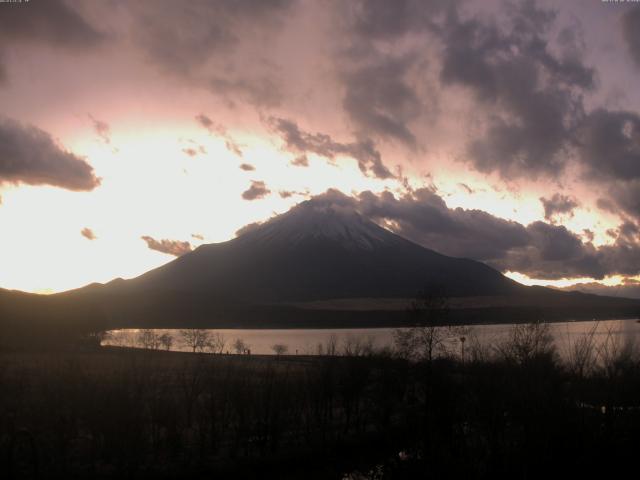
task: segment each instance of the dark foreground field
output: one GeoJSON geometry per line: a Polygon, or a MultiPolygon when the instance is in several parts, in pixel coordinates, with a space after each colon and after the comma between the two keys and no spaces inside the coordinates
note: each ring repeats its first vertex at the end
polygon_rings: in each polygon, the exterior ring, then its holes
{"type": "Polygon", "coordinates": [[[88,352],[0,353],[0,478],[280,478],[284,479],[535,478],[610,478],[626,467],[635,467],[640,427],[640,361],[631,346],[613,346],[604,352],[579,351],[562,365],[547,344],[521,343],[514,337],[513,344],[498,351],[469,351],[466,362],[454,358],[413,362],[387,354],[344,357],[284,357],[230,356],[110,349],[88,352]]]}

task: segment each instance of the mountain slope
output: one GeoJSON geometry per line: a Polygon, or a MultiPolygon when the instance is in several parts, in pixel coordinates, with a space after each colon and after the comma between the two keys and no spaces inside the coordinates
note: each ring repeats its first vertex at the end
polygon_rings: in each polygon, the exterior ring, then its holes
{"type": "Polygon", "coordinates": [[[408,323],[406,305],[420,290],[431,289],[451,298],[450,320],[464,323],[603,318],[621,318],[638,315],[640,301],[556,291],[541,287],[525,287],[480,262],[444,256],[411,242],[336,204],[316,199],[305,202],[232,240],[222,243],[205,245],[169,263],[130,280],[118,279],[105,285],[93,284],[83,288],[50,296],[35,295],[0,290],[0,344],[10,331],[27,338],[32,331],[87,330],[134,327],[239,327],[255,328],[399,326],[408,323]]]}
{"type": "Polygon", "coordinates": [[[450,296],[495,295],[516,294],[522,287],[484,264],[470,260],[447,257],[406,240],[351,211],[335,206],[308,201],[229,242],[202,246],[174,261],[127,283],[135,290],[206,293],[221,300],[256,304],[358,297],[413,297],[422,289],[433,285],[450,296]]]}

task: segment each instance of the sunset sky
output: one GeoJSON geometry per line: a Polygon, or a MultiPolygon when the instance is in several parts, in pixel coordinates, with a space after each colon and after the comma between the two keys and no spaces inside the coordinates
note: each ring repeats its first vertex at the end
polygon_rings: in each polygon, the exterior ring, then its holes
{"type": "Polygon", "coordinates": [[[202,244],[231,240],[244,225],[265,220],[331,188],[352,197],[354,206],[364,215],[411,240],[445,254],[481,260],[521,282],[563,286],[586,282],[593,291],[640,296],[640,4],[594,0],[543,2],[403,0],[389,1],[278,0],[90,1],[34,0],[0,4],[0,288],[49,293],[140,274],[202,244]]]}

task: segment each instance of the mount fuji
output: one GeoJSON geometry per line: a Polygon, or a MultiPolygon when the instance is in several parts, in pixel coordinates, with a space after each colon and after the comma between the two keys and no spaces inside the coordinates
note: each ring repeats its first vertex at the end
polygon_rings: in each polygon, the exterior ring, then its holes
{"type": "Polygon", "coordinates": [[[172,262],[128,282],[134,288],[142,291],[199,292],[233,302],[269,304],[283,302],[297,302],[353,298],[410,298],[426,287],[435,286],[448,296],[510,295],[518,292],[520,285],[480,262],[445,256],[411,242],[368,220],[352,209],[333,204],[309,200],[227,242],[202,246],[172,262]]]}
{"type": "Polygon", "coordinates": [[[558,291],[541,287],[525,287],[484,264],[473,260],[445,256],[403,238],[365,218],[350,207],[322,198],[316,198],[302,203],[262,224],[243,229],[244,233],[226,242],[204,245],[162,266],[131,280],[118,279],[106,284],[93,284],[80,289],[49,296],[34,295],[0,290],[0,325],[41,328],[64,324],[70,328],[183,327],[256,328],[387,326],[408,324],[407,305],[422,290],[432,289],[449,298],[451,320],[468,323],[589,318],[621,318],[638,315],[640,301],[558,291]]]}

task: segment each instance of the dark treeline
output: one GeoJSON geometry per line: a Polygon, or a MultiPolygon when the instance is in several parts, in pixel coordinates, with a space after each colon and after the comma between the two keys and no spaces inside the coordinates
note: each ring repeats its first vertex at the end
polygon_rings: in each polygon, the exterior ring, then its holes
{"type": "Polygon", "coordinates": [[[432,355],[442,344],[442,330],[421,328],[399,339],[396,353],[354,349],[350,356],[298,357],[232,356],[118,349],[70,353],[0,353],[0,475],[4,478],[176,478],[326,478],[345,479],[462,478],[534,478],[544,476],[590,477],[609,478],[617,470],[634,464],[640,429],[640,362],[633,347],[611,341],[595,347],[590,336],[575,344],[567,361],[560,361],[544,328],[535,325],[517,327],[510,339],[494,349],[468,343],[465,355],[432,355]]]}

